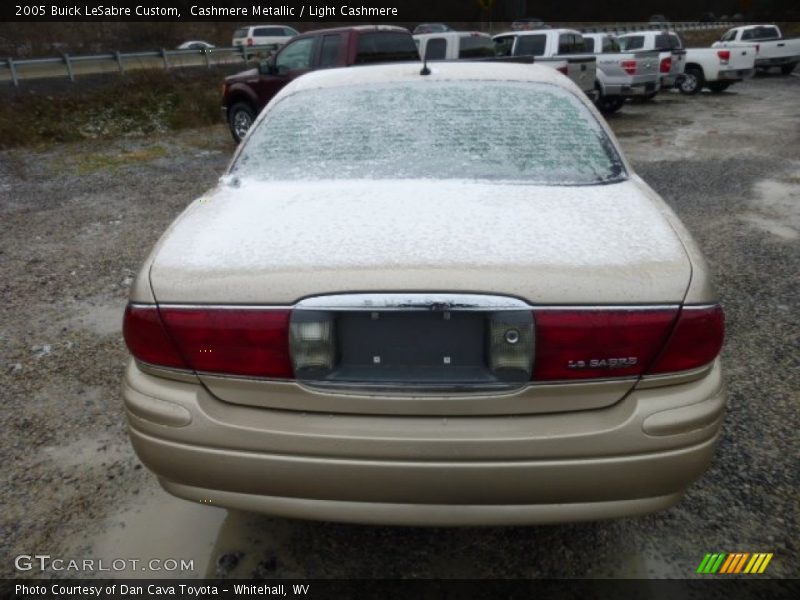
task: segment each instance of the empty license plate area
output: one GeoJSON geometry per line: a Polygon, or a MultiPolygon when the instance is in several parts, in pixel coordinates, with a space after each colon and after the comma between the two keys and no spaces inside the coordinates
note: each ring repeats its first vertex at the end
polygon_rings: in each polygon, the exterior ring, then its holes
{"type": "Polygon", "coordinates": [[[402,310],[318,311],[295,311],[292,320],[291,344],[296,378],[312,383],[338,385],[406,387],[503,387],[516,386],[530,379],[533,356],[533,314],[527,310],[486,311],[470,310],[402,310]]]}

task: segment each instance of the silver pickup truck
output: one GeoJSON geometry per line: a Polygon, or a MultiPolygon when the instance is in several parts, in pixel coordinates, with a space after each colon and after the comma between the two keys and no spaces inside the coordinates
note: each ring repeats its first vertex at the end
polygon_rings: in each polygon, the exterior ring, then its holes
{"type": "Polygon", "coordinates": [[[594,103],[603,114],[611,114],[620,109],[627,98],[644,96],[655,93],[659,90],[659,52],[655,50],[649,51],[622,52],[615,36],[607,33],[584,33],[583,37],[587,52],[595,54],[597,63],[596,84],[599,96],[594,103]]]}
{"type": "Polygon", "coordinates": [[[668,32],[660,31],[644,31],[642,32],[630,33],[618,36],[618,41],[623,51],[644,51],[657,50],[659,54],[659,72],[661,89],[671,89],[682,77],[686,63],[686,52],[681,46],[679,40],[674,39],[668,32]]]}
{"type": "Polygon", "coordinates": [[[556,69],[568,77],[594,101],[598,95],[596,85],[596,56],[586,53],[583,37],[578,31],[567,29],[541,29],[526,31],[513,31],[493,36],[496,56],[510,57],[533,56],[536,63],[556,69]]]}

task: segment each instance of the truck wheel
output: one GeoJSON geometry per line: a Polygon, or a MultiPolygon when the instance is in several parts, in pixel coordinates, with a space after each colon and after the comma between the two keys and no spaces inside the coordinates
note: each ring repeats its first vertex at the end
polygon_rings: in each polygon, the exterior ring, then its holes
{"type": "Polygon", "coordinates": [[[720,93],[725,91],[731,84],[730,82],[722,82],[716,81],[718,82],[711,82],[707,84],[712,93],[720,93]]]}
{"type": "Polygon", "coordinates": [[[251,126],[255,118],[255,111],[249,103],[243,102],[237,102],[231,106],[228,112],[228,120],[230,129],[235,142],[239,143],[243,138],[251,126]]]}
{"type": "Polygon", "coordinates": [[[797,65],[797,63],[790,63],[792,64],[788,64],[780,66],[782,74],[787,75],[791,74],[793,72],[797,65]]]}
{"type": "Polygon", "coordinates": [[[621,96],[600,96],[596,102],[597,109],[604,115],[609,115],[614,113],[620,109],[624,105],[625,98],[621,96]]]}
{"type": "Polygon", "coordinates": [[[680,92],[687,95],[693,95],[698,93],[704,85],[704,78],[702,70],[696,67],[687,67],[678,86],[680,92]]]}

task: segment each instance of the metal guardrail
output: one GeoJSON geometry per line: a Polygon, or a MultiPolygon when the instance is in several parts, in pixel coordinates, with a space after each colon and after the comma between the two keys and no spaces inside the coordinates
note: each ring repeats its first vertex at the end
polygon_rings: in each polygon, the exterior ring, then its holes
{"type": "Polygon", "coordinates": [[[681,32],[682,31],[698,31],[729,28],[749,24],[744,22],[719,21],[717,22],[672,22],[660,23],[628,23],[610,24],[599,26],[591,26],[579,28],[579,31],[586,33],[627,33],[641,31],[650,31],[669,30],[681,32]]]}
{"type": "Polygon", "coordinates": [[[204,66],[209,68],[215,65],[248,62],[250,56],[270,53],[278,47],[277,44],[266,45],[240,46],[225,48],[170,50],[163,49],[156,51],[124,53],[116,52],[104,54],[72,56],[67,54],[57,57],[22,59],[5,58],[0,60],[0,81],[8,79],[17,87],[23,79],[67,77],[74,82],[76,74],[92,74],[114,72],[122,74],[129,70],[160,68],[165,69],[204,66]]]}
{"type": "MultiPolygon", "coordinates": [[[[0,81],[9,80],[17,87],[23,79],[67,77],[74,82],[76,75],[116,72],[123,74],[128,70],[161,68],[165,69],[230,64],[237,62],[248,62],[248,55],[273,52],[278,45],[269,45],[203,49],[171,50],[162,49],[157,51],[125,53],[116,52],[105,54],[72,56],[66,53],[59,57],[22,59],[0,59],[0,81]]],[[[583,27],[579,30],[586,33],[623,33],[654,30],[697,31],[726,28],[746,24],[741,22],[720,22],[706,23],[698,22],[654,23],[622,23],[583,27]]]]}

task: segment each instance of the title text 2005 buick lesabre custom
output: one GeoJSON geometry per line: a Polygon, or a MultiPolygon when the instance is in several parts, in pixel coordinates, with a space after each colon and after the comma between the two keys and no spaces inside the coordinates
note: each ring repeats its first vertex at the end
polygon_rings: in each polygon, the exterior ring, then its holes
{"type": "Polygon", "coordinates": [[[534,65],[437,63],[426,76],[415,63],[315,72],[288,85],[261,114],[218,186],[191,204],[157,243],[134,284],[123,330],[132,358],[125,374],[124,395],[133,447],[168,492],[186,499],[292,517],[378,523],[455,525],[558,522],[639,514],[671,506],[710,464],[726,401],[718,357],[723,337],[723,316],[698,247],[670,209],[629,167],[610,131],[580,90],[559,74],[534,65]]]}

